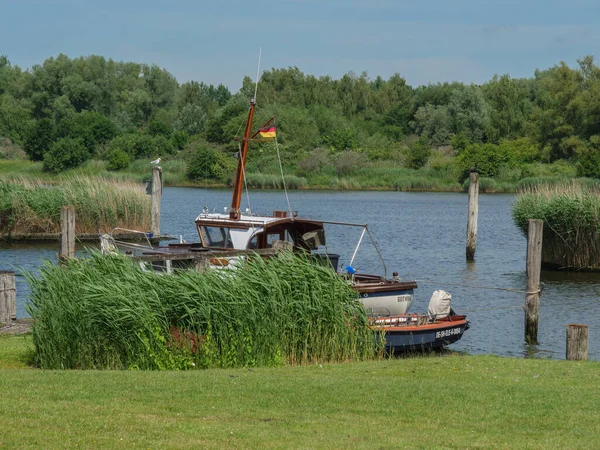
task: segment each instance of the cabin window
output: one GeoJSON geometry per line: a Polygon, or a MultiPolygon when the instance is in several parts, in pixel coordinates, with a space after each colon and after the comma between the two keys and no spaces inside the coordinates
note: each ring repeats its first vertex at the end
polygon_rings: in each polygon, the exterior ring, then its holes
{"type": "Polygon", "coordinates": [[[294,241],[287,229],[280,232],[276,232],[267,234],[267,247],[272,248],[275,243],[281,241],[290,243],[293,245],[294,241]]]}
{"type": "Polygon", "coordinates": [[[201,226],[201,230],[203,235],[204,241],[208,247],[225,248],[234,248],[231,238],[230,231],[231,230],[227,227],[205,226],[201,226]]]}

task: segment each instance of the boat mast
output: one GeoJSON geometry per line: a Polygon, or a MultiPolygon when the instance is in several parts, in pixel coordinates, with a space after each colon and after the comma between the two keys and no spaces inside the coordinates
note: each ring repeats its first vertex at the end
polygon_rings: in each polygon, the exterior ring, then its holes
{"type": "Polygon", "coordinates": [[[250,108],[244,136],[242,140],[242,143],[238,158],[238,164],[233,188],[231,208],[230,209],[230,219],[235,220],[239,220],[241,216],[239,209],[240,207],[242,192],[242,187],[246,158],[251,137],[250,135],[255,107],[256,103],[254,97],[250,101],[250,108]]]}

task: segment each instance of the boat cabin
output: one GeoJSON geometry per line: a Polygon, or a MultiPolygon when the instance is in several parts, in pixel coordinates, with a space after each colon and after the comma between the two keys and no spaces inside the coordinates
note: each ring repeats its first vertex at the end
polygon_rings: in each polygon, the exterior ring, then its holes
{"type": "Polygon", "coordinates": [[[325,234],[323,222],[290,216],[284,211],[275,211],[272,217],[264,216],[239,215],[237,219],[231,219],[229,214],[212,214],[204,213],[198,216],[195,221],[198,233],[203,247],[212,250],[246,250],[276,248],[285,248],[308,251],[317,250],[319,246],[325,245],[325,234]]]}

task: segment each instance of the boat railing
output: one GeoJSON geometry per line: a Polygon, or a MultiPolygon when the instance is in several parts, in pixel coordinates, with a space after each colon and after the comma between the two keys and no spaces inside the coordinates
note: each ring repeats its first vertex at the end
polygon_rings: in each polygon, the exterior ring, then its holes
{"type": "Polygon", "coordinates": [[[384,273],[384,278],[387,278],[387,267],[384,260],[382,255],[369,229],[367,224],[363,224],[347,222],[327,221],[322,221],[323,224],[338,225],[344,226],[359,227],[363,228],[358,242],[354,249],[349,265],[352,266],[357,253],[365,234],[369,234],[368,235],[379,257],[383,267],[384,273]]]}

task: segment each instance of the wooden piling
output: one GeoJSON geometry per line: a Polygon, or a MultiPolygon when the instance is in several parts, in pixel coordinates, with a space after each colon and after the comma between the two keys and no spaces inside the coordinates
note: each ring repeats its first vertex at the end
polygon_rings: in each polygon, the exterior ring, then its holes
{"type": "Polygon", "coordinates": [[[11,322],[11,321],[16,319],[16,290],[15,273],[11,271],[0,271],[0,326],[11,322]]]}
{"type": "Polygon", "coordinates": [[[528,344],[537,344],[539,308],[541,292],[540,286],[542,250],[543,220],[529,220],[527,255],[527,290],[525,302],[525,339],[528,344]]]}
{"type": "Polygon", "coordinates": [[[474,170],[470,172],[469,177],[470,181],[469,188],[468,214],[467,233],[466,256],[467,261],[474,261],[477,239],[478,204],[479,184],[479,173],[474,170]]]}
{"type": "Polygon", "coordinates": [[[73,258],[75,255],[75,206],[63,206],[61,209],[61,231],[59,260],[66,258],[73,258]]]}
{"type": "Polygon", "coordinates": [[[578,324],[569,324],[566,329],[566,360],[588,360],[588,328],[586,325],[578,324]]]}
{"type": "Polygon", "coordinates": [[[151,233],[155,236],[160,236],[160,212],[161,206],[162,184],[162,168],[159,166],[154,166],[152,174],[152,183],[151,206],[151,233]]]}

